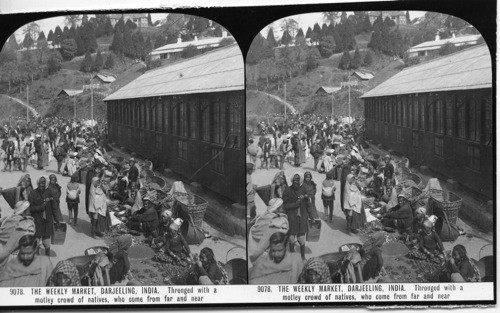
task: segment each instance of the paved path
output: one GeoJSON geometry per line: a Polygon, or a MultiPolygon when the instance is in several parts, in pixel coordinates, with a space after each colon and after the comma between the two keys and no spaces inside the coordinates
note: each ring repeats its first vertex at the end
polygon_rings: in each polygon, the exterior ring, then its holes
{"type": "Polygon", "coordinates": [[[285,104],[292,113],[292,114],[296,114],[297,112],[297,110],[289,103],[285,101],[281,98],[275,95],[270,94],[262,91],[256,91],[258,92],[266,95],[280,102],[285,104]]]}
{"type": "Polygon", "coordinates": [[[28,108],[32,113],[35,118],[39,117],[39,113],[36,110],[36,109],[19,99],[3,94],[0,94],[0,96],[2,96],[8,98],[12,101],[16,102],[28,108]]]}

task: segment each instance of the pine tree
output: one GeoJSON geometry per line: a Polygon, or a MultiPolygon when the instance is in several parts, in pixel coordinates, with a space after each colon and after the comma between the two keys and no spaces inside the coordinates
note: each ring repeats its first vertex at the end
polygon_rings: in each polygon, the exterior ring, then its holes
{"type": "Polygon", "coordinates": [[[380,14],[373,23],[372,28],[378,27],[379,29],[379,31],[382,27],[383,23],[382,15],[382,11],[380,14]]]}
{"type": "Polygon", "coordinates": [[[92,58],[90,51],[88,50],[86,53],[84,58],[80,66],[80,71],[86,73],[91,72],[92,70],[93,61],[92,58]]]}
{"type": "Polygon", "coordinates": [[[109,69],[113,69],[114,65],[114,58],[112,53],[109,53],[105,63],[104,68],[109,69]]]}
{"type": "Polygon", "coordinates": [[[108,36],[112,34],[114,29],[113,28],[111,21],[109,17],[107,17],[105,22],[104,29],[104,35],[108,36]]]}
{"type": "Polygon", "coordinates": [[[66,39],[62,41],[60,51],[63,60],[68,61],[72,60],[75,55],[77,55],[78,50],[77,45],[74,39],[66,39]]]}
{"type": "Polygon", "coordinates": [[[50,76],[60,70],[61,66],[62,58],[61,54],[58,52],[56,51],[51,53],[47,62],[47,71],[50,76]]]}
{"type": "Polygon", "coordinates": [[[38,36],[37,41],[42,40],[46,40],[46,39],[45,35],[43,31],[41,31],[38,36]]]}
{"type": "Polygon", "coordinates": [[[126,24],[123,29],[123,51],[125,56],[129,57],[133,57],[134,53],[135,53],[134,48],[133,40],[132,39],[132,35],[130,30],[126,24]]]}
{"type": "Polygon", "coordinates": [[[123,16],[122,19],[121,17],[115,25],[114,28],[115,34],[118,30],[119,33],[123,33],[124,25],[125,27],[125,21],[124,23],[123,16]]]}
{"type": "Polygon", "coordinates": [[[308,38],[311,38],[312,34],[312,30],[311,27],[308,27],[307,31],[306,32],[306,36],[304,37],[308,38]]]}
{"type": "Polygon", "coordinates": [[[391,52],[391,44],[390,37],[389,28],[385,26],[383,26],[381,30],[381,51],[387,54],[390,54],[391,52]]]}
{"type": "Polygon", "coordinates": [[[372,64],[373,60],[373,56],[371,50],[367,50],[363,61],[363,65],[366,66],[370,66],[372,64]]]}
{"type": "Polygon", "coordinates": [[[84,43],[82,39],[81,35],[83,28],[81,27],[77,27],[75,31],[74,39],[76,43],[77,46],[77,50],[76,55],[80,56],[85,54],[85,50],[84,43]]]}
{"type": "Polygon", "coordinates": [[[287,30],[285,30],[282,35],[282,37],[280,41],[282,45],[288,46],[292,41],[292,37],[290,35],[287,30]]]}
{"type": "Polygon", "coordinates": [[[334,23],[330,23],[327,30],[327,36],[331,36],[334,37],[334,32],[335,30],[334,23]]]}
{"type": "Polygon", "coordinates": [[[304,34],[302,28],[299,28],[298,32],[297,33],[296,38],[303,38],[304,36],[304,34]]]}
{"type": "Polygon", "coordinates": [[[103,68],[104,64],[105,61],[103,56],[102,55],[100,50],[98,50],[96,56],[92,65],[92,71],[94,72],[98,72],[103,68]]]}
{"type": "Polygon", "coordinates": [[[12,35],[10,36],[8,42],[10,46],[11,49],[14,50],[19,50],[20,48],[18,43],[14,34],[10,34],[12,35]]]}
{"type": "Polygon", "coordinates": [[[147,19],[148,23],[148,26],[153,26],[152,18],[151,17],[151,13],[148,13],[147,19]]]}
{"type": "Polygon", "coordinates": [[[335,44],[335,49],[334,51],[338,53],[342,52],[344,49],[343,43],[341,38],[338,32],[338,30],[340,27],[340,25],[334,26],[333,37],[335,44]]]}
{"type": "Polygon", "coordinates": [[[117,32],[115,28],[115,34],[114,34],[112,43],[110,47],[110,51],[111,49],[115,54],[119,55],[123,55],[124,53],[124,49],[123,36],[121,32],[117,32]]]}
{"type": "Polygon", "coordinates": [[[166,40],[163,34],[159,33],[156,37],[154,43],[154,49],[161,47],[165,45],[166,45],[166,40]]]}
{"type": "Polygon", "coordinates": [[[82,24],[80,25],[84,26],[89,22],[88,15],[84,14],[82,18],[82,24]]]}
{"type": "Polygon", "coordinates": [[[129,18],[125,24],[130,30],[135,29],[137,29],[137,24],[135,23],[130,19],[129,18]]]}
{"type": "Polygon", "coordinates": [[[348,50],[344,50],[343,54],[340,61],[338,68],[344,70],[345,70],[349,69],[351,61],[351,58],[348,50]]]}
{"type": "Polygon", "coordinates": [[[396,24],[388,15],[384,20],[384,25],[388,28],[390,28],[396,26],[396,24]]]}
{"type": "Polygon", "coordinates": [[[65,26],[62,33],[61,40],[62,41],[69,38],[69,28],[66,26],[65,26]]]}
{"type": "Polygon", "coordinates": [[[319,43],[318,49],[322,57],[325,58],[330,57],[333,53],[335,49],[335,42],[333,37],[331,36],[326,36],[322,37],[319,43]]]}
{"type": "Polygon", "coordinates": [[[54,33],[53,44],[54,45],[59,45],[61,43],[62,39],[62,31],[60,27],[58,25],[55,29],[54,33]]]}
{"type": "Polygon", "coordinates": [[[267,40],[259,33],[254,38],[247,54],[246,62],[251,65],[254,65],[265,59],[266,52],[265,51],[266,47],[270,48],[269,44],[267,44],[267,40]]]}
{"type": "Polygon", "coordinates": [[[409,24],[411,23],[410,14],[409,16],[409,11],[406,11],[406,23],[409,24]]]}
{"type": "Polygon", "coordinates": [[[34,41],[31,37],[29,33],[26,33],[23,41],[23,47],[27,48],[28,50],[33,46],[34,42],[34,41]]]}
{"type": "Polygon", "coordinates": [[[145,41],[144,46],[144,53],[145,51],[144,57],[151,52],[152,52],[153,48],[153,44],[150,37],[148,36],[145,41]]]}
{"type": "Polygon", "coordinates": [[[318,43],[321,37],[321,29],[318,23],[315,23],[311,34],[311,42],[313,42],[318,43]]]}
{"type": "Polygon", "coordinates": [[[278,44],[274,36],[274,32],[273,28],[269,28],[267,36],[267,41],[269,46],[274,47],[276,47],[278,44]]]}
{"type": "Polygon", "coordinates": [[[50,30],[48,35],[47,37],[47,41],[53,41],[54,37],[54,32],[51,30],[50,30]]]}
{"type": "Polygon", "coordinates": [[[350,64],[350,67],[354,69],[356,69],[360,66],[362,61],[361,59],[361,55],[359,50],[357,46],[352,60],[350,64]]]}
{"type": "Polygon", "coordinates": [[[321,37],[327,36],[328,28],[327,24],[325,23],[323,23],[321,29],[321,37]]]}
{"type": "Polygon", "coordinates": [[[370,42],[368,45],[372,50],[377,51],[381,51],[382,47],[382,36],[379,27],[374,24],[375,25],[374,28],[370,42]]]}
{"type": "Polygon", "coordinates": [[[370,33],[373,29],[368,15],[366,15],[364,19],[363,24],[362,31],[366,33],[370,33]]]}
{"type": "Polygon", "coordinates": [[[353,49],[356,45],[356,41],[354,35],[354,27],[353,23],[350,19],[346,19],[345,22],[340,25],[339,35],[341,36],[343,47],[349,49],[353,49]]]}

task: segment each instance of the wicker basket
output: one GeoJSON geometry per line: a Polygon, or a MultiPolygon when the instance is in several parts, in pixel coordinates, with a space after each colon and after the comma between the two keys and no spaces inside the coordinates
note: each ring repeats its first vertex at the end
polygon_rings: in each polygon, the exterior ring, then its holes
{"type": "Polygon", "coordinates": [[[421,189],[424,187],[422,178],[417,174],[413,173],[409,173],[405,175],[407,180],[413,180],[411,181],[415,182],[416,186],[421,189]]]}
{"type": "Polygon", "coordinates": [[[182,197],[175,197],[175,204],[178,208],[191,216],[193,222],[196,226],[201,228],[203,220],[208,204],[206,200],[196,195],[191,195],[186,199],[182,197]]]}
{"type": "Polygon", "coordinates": [[[157,184],[160,188],[160,189],[164,189],[166,185],[166,181],[162,178],[157,176],[154,176],[150,178],[150,182],[153,183],[157,184]]]}
{"type": "Polygon", "coordinates": [[[271,185],[264,185],[266,186],[261,186],[255,189],[256,192],[263,201],[265,205],[269,205],[268,204],[271,198],[271,185]]]}
{"type": "Polygon", "coordinates": [[[429,215],[433,214],[439,217],[444,217],[445,213],[449,221],[449,222],[455,225],[457,220],[460,207],[461,207],[462,201],[461,197],[451,192],[447,193],[443,193],[443,200],[436,199],[433,194],[429,199],[429,205],[430,211],[429,215]]]}

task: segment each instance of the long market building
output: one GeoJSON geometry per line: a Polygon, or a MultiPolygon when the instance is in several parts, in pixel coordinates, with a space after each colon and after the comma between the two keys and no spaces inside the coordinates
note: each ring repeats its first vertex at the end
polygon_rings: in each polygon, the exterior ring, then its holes
{"type": "Polygon", "coordinates": [[[361,97],[365,104],[366,136],[371,139],[409,158],[417,165],[425,165],[437,172],[456,181],[474,191],[492,200],[494,192],[493,149],[493,138],[492,69],[491,56],[488,47],[483,44],[414,66],[405,69],[366,93],[361,97]]]}
{"type": "Polygon", "coordinates": [[[244,171],[245,148],[244,135],[244,64],[241,52],[238,45],[234,44],[186,60],[182,60],[147,72],[106,98],[110,141],[129,149],[159,165],[163,165],[191,180],[238,203],[245,204],[244,171]]]}

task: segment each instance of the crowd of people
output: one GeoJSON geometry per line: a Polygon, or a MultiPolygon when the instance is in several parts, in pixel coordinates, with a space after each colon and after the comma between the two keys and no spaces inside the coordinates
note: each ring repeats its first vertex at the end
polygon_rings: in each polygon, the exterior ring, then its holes
{"type": "Polygon", "coordinates": [[[306,258],[306,236],[319,217],[317,203],[323,203],[323,222],[332,225],[335,199],[339,199],[341,212],[346,221],[345,232],[353,236],[368,229],[367,215],[380,226],[371,232],[361,247],[349,247],[346,260],[359,267],[360,278],[344,277],[344,282],[362,282],[385,274],[383,269],[384,261],[381,248],[387,240],[388,234],[396,234],[396,238],[410,249],[409,258],[444,264],[449,274],[443,281],[478,281],[477,271],[471,271],[472,265],[463,246],[455,246],[452,253],[446,253],[436,227],[438,217],[427,213],[427,202],[432,193],[443,194],[437,178],[430,179],[425,188],[420,189],[414,180],[409,178],[409,161],[403,158],[398,163],[392,155],[381,156],[367,151],[368,147],[364,141],[362,122],[345,123],[341,119],[327,120],[314,116],[294,117],[285,123],[261,124],[261,133],[249,139],[247,149],[247,218],[251,220],[248,237],[249,260],[252,264],[249,273],[250,284],[277,283],[311,283],[321,281],[330,282],[334,275],[321,257],[306,258]],[[252,174],[257,170],[268,170],[273,167],[279,170],[267,186],[256,187],[253,183],[252,174]],[[257,215],[256,194],[260,195],[267,207],[264,214],[257,215]],[[308,157],[314,160],[313,169],[306,171],[301,168],[308,157]],[[325,176],[322,182],[313,182],[313,170],[325,176]],[[294,173],[287,178],[283,167],[286,161],[294,173]],[[316,197],[321,197],[321,201],[316,202],[316,197]]]}
{"type": "Polygon", "coordinates": [[[31,175],[24,173],[14,188],[0,189],[1,193],[13,209],[11,215],[5,214],[0,221],[0,286],[18,287],[23,286],[72,286],[85,284],[109,285],[132,279],[127,251],[132,245],[132,236],[144,236],[146,242],[157,251],[157,256],[164,261],[181,263],[193,272],[191,283],[216,284],[228,283],[224,270],[214,258],[214,252],[209,248],[204,248],[199,255],[191,253],[189,246],[180,230],[182,223],[173,208],[174,196],[192,200],[181,182],[176,182],[169,191],[144,179],[146,171],[152,172],[152,164],[141,164],[134,158],[119,160],[107,152],[106,125],[87,126],[83,121],[70,121],[54,118],[45,118],[15,127],[4,126],[1,131],[3,140],[1,151],[5,163],[4,172],[21,171],[26,173],[28,165],[40,171],[33,186],[31,175]],[[99,252],[85,271],[85,276],[91,278],[84,283],[80,267],[80,275],[75,263],[70,259],[59,262],[54,269],[52,263],[51,243],[57,230],[64,231],[63,225],[77,226],[79,221],[79,209],[83,204],[90,221],[90,227],[82,231],[93,238],[111,237],[114,243],[104,250],[99,252]],[[57,163],[57,172],[46,176],[48,163],[54,159],[57,163]],[[58,182],[59,175],[70,176],[68,184],[62,187],[58,182]],[[61,201],[66,202],[68,219],[64,221],[61,207],[61,201]],[[166,199],[159,199],[158,193],[167,193],[166,199]],[[112,227],[121,224],[121,229],[112,227]]]}

